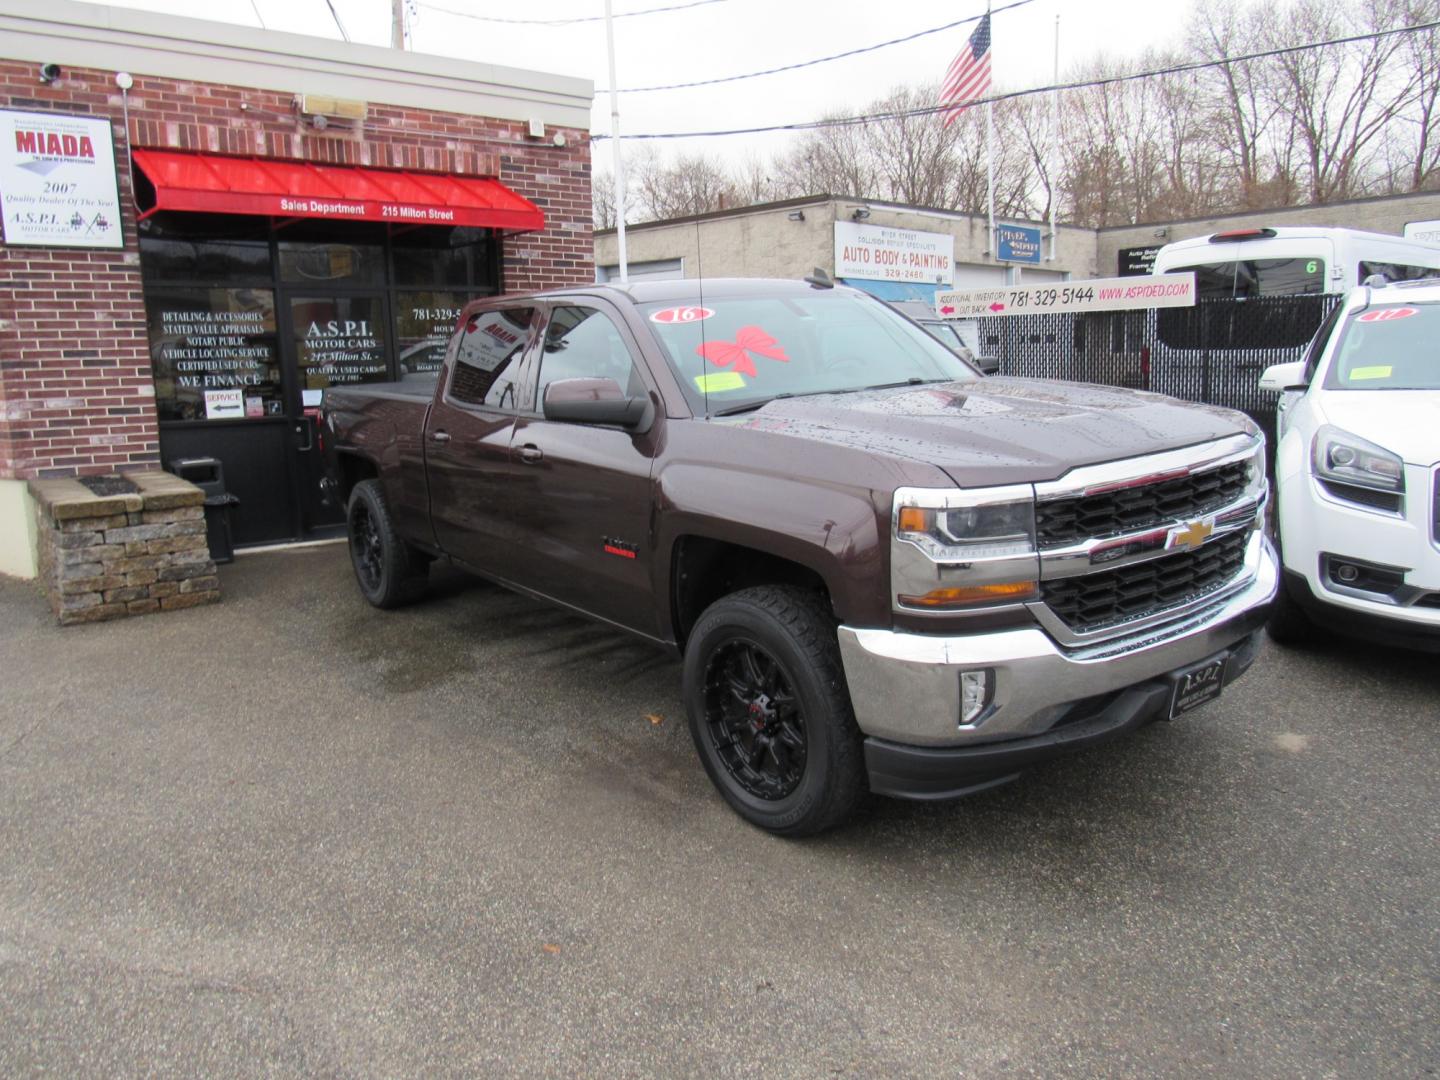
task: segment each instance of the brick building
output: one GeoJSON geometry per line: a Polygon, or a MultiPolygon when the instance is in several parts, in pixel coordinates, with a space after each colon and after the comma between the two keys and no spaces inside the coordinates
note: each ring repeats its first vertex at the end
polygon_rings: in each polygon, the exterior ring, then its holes
{"type": "Polygon", "coordinates": [[[62,0],[9,0],[0,14],[0,194],[6,217],[0,256],[0,573],[34,573],[34,531],[26,479],[97,474],[195,455],[221,458],[228,486],[241,500],[234,526],[238,544],[321,537],[335,531],[340,514],[319,501],[314,408],[325,385],[402,378],[435,370],[457,311],[471,297],[593,280],[588,125],[593,86],[588,80],[62,0]]]}

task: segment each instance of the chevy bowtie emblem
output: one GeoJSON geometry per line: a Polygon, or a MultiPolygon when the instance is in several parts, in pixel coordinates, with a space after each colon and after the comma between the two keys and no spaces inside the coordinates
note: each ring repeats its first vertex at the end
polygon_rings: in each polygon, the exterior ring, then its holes
{"type": "Polygon", "coordinates": [[[1192,521],[1181,527],[1177,527],[1171,530],[1167,547],[1171,549],[1183,547],[1191,551],[1198,549],[1210,536],[1213,532],[1213,524],[1205,521],[1192,521]]]}

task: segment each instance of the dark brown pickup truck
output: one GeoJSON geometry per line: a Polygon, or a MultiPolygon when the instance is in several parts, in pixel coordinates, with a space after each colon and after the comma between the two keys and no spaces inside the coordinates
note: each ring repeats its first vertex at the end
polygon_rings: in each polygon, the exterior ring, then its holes
{"type": "Polygon", "coordinates": [[[1011,779],[1029,764],[1183,712],[1212,698],[1249,666],[1276,583],[1276,559],[1262,528],[1267,493],[1261,436],[1242,415],[1133,391],[982,376],[886,305],[850,289],[783,281],[713,280],[588,287],[475,302],[464,311],[437,379],[325,390],[323,412],[330,493],[348,508],[351,553],[361,590],[379,608],[414,598],[436,557],[641,636],[683,654],[683,695],[698,754],[719,791],[744,818],[780,834],[807,834],[840,822],[868,791],[919,799],[951,798],[1011,779]]]}

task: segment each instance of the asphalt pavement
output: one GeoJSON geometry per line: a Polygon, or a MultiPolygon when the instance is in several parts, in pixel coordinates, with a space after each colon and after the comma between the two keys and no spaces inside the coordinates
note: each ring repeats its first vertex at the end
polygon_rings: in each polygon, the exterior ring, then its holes
{"type": "Polygon", "coordinates": [[[712,790],[691,747],[679,701],[679,663],[646,645],[458,574],[441,574],[431,599],[400,612],[377,612],[360,600],[341,546],[247,555],[223,570],[221,605],[62,631],[31,583],[0,581],[0,1076],[1052,1077],[1056,1076],[1407,1077],[1440,1073],[1440,668],[1435,659],[1340,643],[1301,653],[1267,645],[1252,672],[1214,704],[969,800],[937,806],[878,801],[848,828],[804,843],[775,839],[740,822],[712,790]]]}

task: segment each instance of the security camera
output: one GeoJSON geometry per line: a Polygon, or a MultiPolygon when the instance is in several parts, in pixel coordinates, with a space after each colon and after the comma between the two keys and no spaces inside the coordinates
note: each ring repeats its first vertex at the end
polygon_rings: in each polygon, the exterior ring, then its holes
{"type": "Polygon", "coordinates": [[[60,78],[62,74],[62,70],[59,64],[51,62],[42,64],[39,69],[39,81],[43,84],[49,84],[54,82],[60,78]]]}

